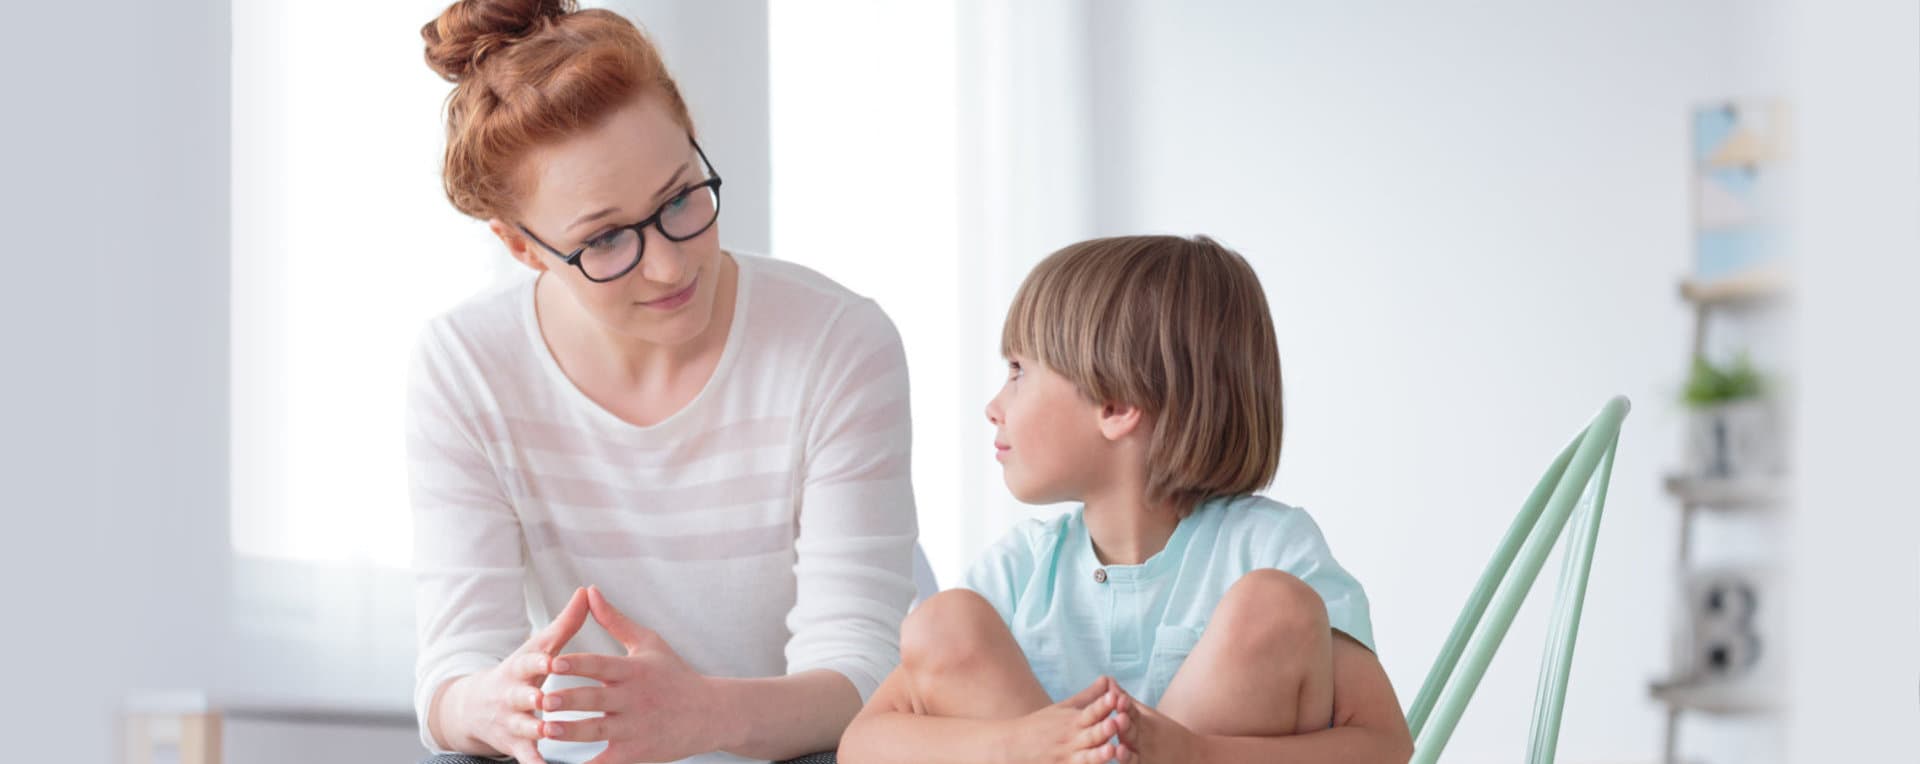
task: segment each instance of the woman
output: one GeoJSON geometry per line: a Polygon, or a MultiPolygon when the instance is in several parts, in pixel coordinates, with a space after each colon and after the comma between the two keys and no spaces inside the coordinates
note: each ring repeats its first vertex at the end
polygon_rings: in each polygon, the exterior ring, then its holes
{"type": "Polygon", "coordinates": [[[896,331],[877,305],[802,267],[720,250],[717,233],[723,180],[700,145],[686,106],[653,45],[626,19],[605,10],[575,11],[571,0],[462,0],[423,28],[428,63],[452,83],[444,180],[453,205],[485,223],[530,274],[438,317],[423,334],[410,383],[409,415],[420,639],[416,702],[425,744],[436,752],[593,762],[773,760],[829,749],[897,659],[897,631],[911,598],[915,523],[909,475],[908,391],[904,355],[896,331]]]}

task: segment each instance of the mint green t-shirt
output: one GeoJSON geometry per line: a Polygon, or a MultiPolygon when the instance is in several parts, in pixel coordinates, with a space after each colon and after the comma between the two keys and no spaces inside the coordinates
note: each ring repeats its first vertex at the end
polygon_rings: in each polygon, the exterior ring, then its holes
{"type": "Polygon", "coordinates": [[[1101,565],[1094,552],[1081,507],[1053,519],[1024,521],[986,551],[965,576],[961,586],[980,594],[995,607],[1021,647],[1045,690],[1056,702],[1072,696],[1104,674],[1113,676],[1125,690],[1145,704],[1154,706],[1206,627],[1214,609],[1230,587],[1249,571],[1274,568],[1300,578],[1323,597],[1332,627],[1373,649],[1368,601],[1360,584],[1335,561],[1318,526],[1305,511],[1258,495],[1210,499],[1177,525],[1165,548],[1139,565],[1101,565]]]}

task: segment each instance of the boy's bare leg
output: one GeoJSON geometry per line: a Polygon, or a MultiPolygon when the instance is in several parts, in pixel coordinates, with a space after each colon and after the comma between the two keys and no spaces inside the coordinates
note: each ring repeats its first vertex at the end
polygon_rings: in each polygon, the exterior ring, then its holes
{"type": "Polygon", "coordinates": [[[1007,719],[1022,716],[1047,706],[1052,702],[1035,677],[1024,654],[994,608],[978,594],[967,590],[947,590],[925,601],[909,615],[902,627],[900,670],[907,679],[914,714],[976,719],[1007,719]]]}
{"type": "Polygon", "coordinates": [[[1265,569],[1249,573],[1234,584],[1215,609],[1202,636],[1171,681],[1157,709],[1196,734],[1271,737],[1327,729],[1333,716],[1332,633],[1324,603],[1317,593],[1298,578],[1277,570],[1265,569]]]}

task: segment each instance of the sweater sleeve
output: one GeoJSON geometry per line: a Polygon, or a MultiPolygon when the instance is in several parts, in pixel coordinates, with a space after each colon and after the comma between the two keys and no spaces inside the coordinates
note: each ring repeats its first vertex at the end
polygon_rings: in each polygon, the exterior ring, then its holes
{"type": "Polygon", "coordinates": [[[451,752],[432,736],[428,723],[429,707],[438,688],[448,680],[494,667],[530,636],[524,585],[523,539],[514,510],[488,458],[473,393],[479,372],[454,351],[459,339],[446,324],[437,321],[424,333],[410,370],[407,412],[407,449],[414,541],[414,581],[418,648],[414,701],[423,745],[439,754],[451,752]]]}
{"type": "Polygon", "coordinates": [[[785,650],[790,673],[826,668],[846,676],[865,702],[898,661],[898,631],[913,595],[912,552],[917,526],[911,483],[911,438],[907,365],[901,341],[891,321],[872,300],[861,300],[846,307],[827,325],[819,351],[811,355],[804,436],[804,453],[795,563],[796,601],[786,620],[791,635],[785,650]]]}

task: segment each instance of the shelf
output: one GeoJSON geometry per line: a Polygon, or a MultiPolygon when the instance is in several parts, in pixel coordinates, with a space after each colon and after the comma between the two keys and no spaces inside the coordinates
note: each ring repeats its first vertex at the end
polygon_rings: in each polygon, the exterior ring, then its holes
{"type": "Polygon", "coordinates": [[[1685,503],[1704,508],[1728,510],[1750,510],[1771,508],[1784,503],[1788,497],[1784,479],[1776,477],[1715,478],[1690,475],[1668,475],[1664,482],[1667,492],[1685,503]]]}
{"type": "Polygon", "coordinates": [[[1751,714],[1776,710],[1779,704],[1766,696],[1766,691],[1750,680],[1732,680],[1723,682],[1699,683],[1680,681],[1655,682],[1650,687],[1650,694],[1658,700],[1683,709],[1721,715],[1751,714]]]}
{"type": "Polygon", "coordinates": [[[1681,282],[1680,293],[1683,299],[1700,307],[1713,307],[1760,304],[1784,299],[1788,291],[1786,274],[1783,269],[1777,266],[1707,282],[1700,282],[1689,279],[1681,282]]]}

